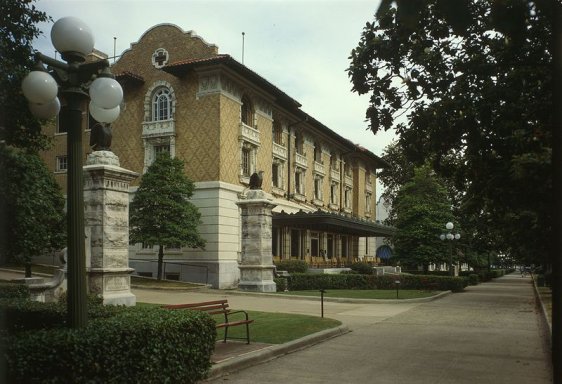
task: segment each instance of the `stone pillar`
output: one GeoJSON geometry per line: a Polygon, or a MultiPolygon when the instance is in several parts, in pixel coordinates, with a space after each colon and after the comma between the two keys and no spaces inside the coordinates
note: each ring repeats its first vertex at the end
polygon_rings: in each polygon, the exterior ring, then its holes
{"type": "Polygon", "coordinates": [[[101,295],[105,304],[127,305],[131,306],[136,304],[136,298],[130,291],[130,275],[134,269],[129,268],[128,256],[129,238],[129,183],[139,175],[137,173],[121,168],[118,157],[110,151],[95,151],[88,156],[84,170],[84,188],[85,230],[89,237],[87,244],[89,244],[89,259],[86,264],[89,292],[101,295]]]}
{"type": "Polygon", "coordinates": [[[274,268],[272,256],[272,210],[276,205],[272,203],[272,198],[265,192],[260,189],[255,189],[248,192],[245,199],[237,202],[237,205],[241,207],[242,234],[241,245],[240,278],[239,289],[247,291],[262,292],[276,292],[276,285],[273,280],[274,276],[274,268]]]}

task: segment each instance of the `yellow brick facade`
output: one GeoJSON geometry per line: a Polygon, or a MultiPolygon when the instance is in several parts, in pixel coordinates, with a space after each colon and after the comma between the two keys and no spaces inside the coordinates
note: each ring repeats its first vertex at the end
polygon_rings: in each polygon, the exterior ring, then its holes
{"type": "MultiPolygon", "coordinates": [[[[248,175],[243,175],[244,147],[250,153],[247,158],[252,172],[263,171],[263,190],[274,195],[275,212],[313,212],[318,210],[372,221],[376,221],[376,170],[382,163],[375,155],[351,143],[301,111],[298,103],[268,82],[228,56],[218,54],[218,48],[200,38],[175,26],[164,24],[151,28],[121,56],[111,69],[123,86],[124,96],[119,119],[112,125],[113,137],[112,150],[119,158],[122,167],[142,174],[150,162],[150,155],[162,144],[167,145],[174,156],[184,160],[186,175],[196,182],[195,204],[199,206],[203,216],[202,234],[208,239],[206,251],[180,250],[173,255],[177,261],[199,263],[208,270],[214,287],[224,288],[236,285],[240,243],[239,211],[235,203],[248,185],[248,175]],[[156,123],[152,117],[154,94],[160,89],[168,90],[171,100],[171,119],[156,123]],[[243,98],[251,102],[252,122],[242,123],[243,98]],[[295,171],[303,171],[304,195],[297,192],[295,171]],[[274,144],[273,124],[282,128],[281,145],[274,144]],[[273,187],[273,159],[278,165],[278,187],[273,187]],[[315,196],[315,180],[318,176],[322,179],[320,196],[315,196]],[[302,140],[302,153],[297,154],[297,133],[302,140]],[[370,194],[370,212],[366,211],[366,194],[370,194]],[[350,189],[348,207],[344,201],[346,188],[350,189]],[[371,176],[369,185],[364,181],[367,169],[371,176]],[[345,176],[345,167],[351,168],[351,179],[345,176]],[[314,160],[315,146],[319,154],[319,161],[314,160]]],[[[298,248],[290,239],[296,228],[284,227],[274,237],[276,257],[310,257],[311,247],[333,252],[334,258],[342,256],[348,260],[374,255],[374,250],[361,254],[358,236],[298,229],[302,243],[298,248]],[[316,236],[320,239],[317,247],[316,236]]],[[[44,129],[54,137],[54,147],[43,154],[44,161],[55,171],[56,157],[66,154],[66,134],[56,134],[56,124],[52,123],[44,129]]],[[[137,245],[131,248],[131,259],[151,259],[156,254],[137,245]]],[[[88,146],[89,132],[84,130],[85,154],[91,151],[88,146]]],[[[65,174],[56,172],[57,181],[65,188],[65,174]]],[[[133,190],[138,185],[140,178],[132,182],[133,190]]]]}

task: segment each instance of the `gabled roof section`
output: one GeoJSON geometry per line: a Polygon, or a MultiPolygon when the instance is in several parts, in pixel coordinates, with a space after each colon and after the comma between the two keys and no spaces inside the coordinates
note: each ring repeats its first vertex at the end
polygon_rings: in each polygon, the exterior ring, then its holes
{"type": "Polygon", "coordinates": [[[134,85],[140,85],[144,84],[145,81],[143,77],[139,75],[129,71],[125,71],[120,73],[114,74],[116,80],[123,85],[129,84],[134,85]]]}
{"type": "Polygon", "coordinates": [[[241,63],[237,61],[227,54],[220,54],[213,57],[205,58],[187,59],[174,62],[163,67],[162,70],[175,76],[179,77],[183,77],[189,72],[198,68],[211,65],[223,65],[233,71],[257,85],[265,89],[275,95],[280,103],[284,106],[291,109],[296,109],[300,108],[301,104],[289,96],[264,78],[241,63]]]}

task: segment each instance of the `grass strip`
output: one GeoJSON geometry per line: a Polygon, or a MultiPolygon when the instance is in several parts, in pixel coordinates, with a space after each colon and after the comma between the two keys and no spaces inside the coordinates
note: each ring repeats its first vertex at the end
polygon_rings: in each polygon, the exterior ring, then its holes
{"type": "MultiPolygon", "coordinates": [[[[347,290],[329,289],[324,292],[324,297],[335,298],[366,299],[392,299],[397,300],[397,294],[396,290],[347,290]]],[[[440,293],[440,291],[403,290],[398,290],[398,299],[412,299],[430,297],[440,293]]],[[[320,290],[303,290],[301,291],[278,292],[279,295],[299,296],[307,296],[320,297],[321,295],[320,290]]]]}

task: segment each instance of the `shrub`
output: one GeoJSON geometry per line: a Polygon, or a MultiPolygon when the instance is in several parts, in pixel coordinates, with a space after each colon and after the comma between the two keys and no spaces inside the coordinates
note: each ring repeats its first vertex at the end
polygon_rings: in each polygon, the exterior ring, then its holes
{"type": "Polygon", "coordinates": [[[7,298],[30,298],[30,293],[29,289],[27,285],[14,283],[4,282],[0,282],[0,299],[7,298]]]}
{"type": "Polygon", "coordinates": [[[288,286],[287,279],[288,278],[282,277],[278,277],[280,278],[275,278],[273,279],[276,284],[276,291],[278,292],[282,292],[286,291],[288,286]]]}
{"type": "Polygon", "coordinates": [[[354,262],[350,267],[351,270],[356,272],[360,274],[365,274],[370,275],[368,274],[373,274],[374,269],[371,265],[365,262],[354,262]]]}
{"type": "Polygon", "coordinates": [[[286,271],[290,273],[306,273],[308,269],[308,267],[307,263],[303,260],[282,260],[275,263],[277,270],[282,270],[286,271]]]}
{"type": "Polygon", "coordinates": [[[468,284],[468,278],[422,275],[393,275],[387,274],[380,276],[372,275],[350,274],[293,274],[288,278],[289,290],[296,290],[337,289],[396,289],[395,281],[400,279],[400,289],[406,289],[429,290],[437,290],[459,292],[463,290],[468,284]]]}
{"type": "Polygon", "coordinates": [[[477,274],[472,273],[467,276],[469,285],[477,285],[479,282],[479,275],[477,274]]]}
{"type": "Polygon", "coordinates": [[[133,382],[152,383],[175,382],[195,383],[205,377],[210,367],[210,357],[213,350],[216,336],[215,322],[206,313],[195,311],[171,311],[158,308],[133,308],[121,308],[113,317],[91,320],[86,328],[76,330],[64,328],[23,332],[10,336],[5,336],[7,379],[11,383],[116,383],[133,382]]]}
{"type": "MultiPolygon", "coordinates": [[[[18,298],[0,300],[0,306],[4,313],[4,324],[5,328],[9,333],[13,333],[30,330],[46,329],[66,327],[67,323],[67,315],[66,296],[62,296],[60,302],[50,303],[44,303],[18,298]]],[[[122,307],[109,305],[103,306],[103,299],[94,295],[88,295],[88,319],[107,318],[113,316],[120,311],[122,307]]]]}

